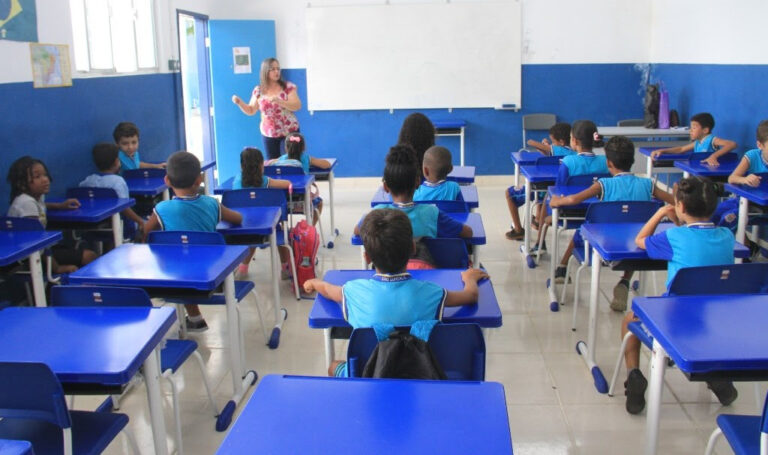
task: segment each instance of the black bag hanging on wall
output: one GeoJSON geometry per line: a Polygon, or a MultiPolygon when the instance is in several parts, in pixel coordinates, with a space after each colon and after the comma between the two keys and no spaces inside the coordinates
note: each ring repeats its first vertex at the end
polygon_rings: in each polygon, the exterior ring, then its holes
{"type": "Polygon", "coordinates": [[[644,124],[645,128],[658,128],[659,100],[659,88],[658,84],[648,84],[646,87],[646,92],[644,100],[644,124]]]}

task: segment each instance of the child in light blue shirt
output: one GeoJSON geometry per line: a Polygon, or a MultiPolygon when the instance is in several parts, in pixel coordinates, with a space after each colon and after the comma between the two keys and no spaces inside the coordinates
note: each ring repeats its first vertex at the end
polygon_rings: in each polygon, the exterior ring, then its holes
{"type": "Polygon", "coordinates": [[[139,144],[139,131],[136,125],[130,122],[120,122],[113,131],[113,136],[116,144],[119,148],[119,157],[121,164],[121,170],[130,170],[142,168],[156,168],[161,169],[165,167],[165,163],[155,164],[141,161],[138,150],[139,144]]]}
{"type": "Polygon", "coordinates": [[[728,182],[732,184],[742,184],[754,187],[760,186],[761,178],[759,174],[768,173],[768,120],[764,120],[759,123],[756,133],[757,148],[746,152],[739,164],[729,177],[728,182]]]}
{"type": "Polygon", "coordinates": [[[451,152],[447,149],[440,146],[432,146],[425,152],[422,169],[425,180],[421,184],[416,190],[414,194],[414,200],[419,201],[442,200],[463,200],[460,187],[457,182],[445,180],[449,173],[453,170],[451,152]]]}
{"type": "Polygon", "coordinates": [[[564,185],[567,181],[569,177],[581,175],[608,174],[608,170],[605,156],[597,155],[593,152],[593,147],[598,147],[602,145],[602,139],[597,132],[597,126],[592,121],[586,120],[575,121],[571,131],[570,142],[571,147],[576,153],[563,157],[557,178],[557,184],[564,185]]]}
{"type": "Polygon", "coordinates": [[[706,112],[697,114],[691,117],[689,131],[689,135],[692,142],[687,145],[656,150],[652,152],[651,157],[657,159],[664,154],[681,154],[690,152],[697,153],[706,153],[711,154],[701,162],[713,166],[719,166],[718,158],[723,155],[735,149],[738,145],[733,141],[727,140],[713,136],[712,131],[715,125],[714,119],[712,115],[706,112]]]}

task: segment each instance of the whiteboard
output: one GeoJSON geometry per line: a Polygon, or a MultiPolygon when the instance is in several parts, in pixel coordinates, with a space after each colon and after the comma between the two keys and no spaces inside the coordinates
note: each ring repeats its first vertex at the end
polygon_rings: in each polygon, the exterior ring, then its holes
{"type": "Polygon", "coordinates": [[[404,4],[322,7],[310,6],[306,11],[308,45],[307,76],[308,110],[341,110],[508,107],[521,105],[521,8],[519,0],[503,2],[404,4]]]}

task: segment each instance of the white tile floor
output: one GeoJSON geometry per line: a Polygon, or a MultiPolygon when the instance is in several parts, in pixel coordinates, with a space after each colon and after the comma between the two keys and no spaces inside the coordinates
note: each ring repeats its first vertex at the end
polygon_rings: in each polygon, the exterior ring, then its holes
{"type": "MultiPolygon", "coordinates": [[[[641,454],[644,440],[645,414],[634,416],[625,413],[623,393],[610,397],[596,393],[590,375],[574,349],[576,342],[586,337],[586,305],[581,306],[577,332],[570,331],[572,305],[566,305],[560,313],[551,313],[544,284],[547,274],[548,256],[540,267],[532,270],[524,266],[517,249],[520,243],[506,240],[504,234],[510,223],[503,195],[505,178],[479,178],[480,208],[489,242],[480,250],[480,260],[489,272],[504,316],[503,327],[489,331],[486,380],[504,383],[514,450],[518,454],[641,454]]],[[[325,375],[322,332],[308,328],[307,317],[312,301],[293,299],[287,282],[282,282],[282,303],[289,313],[278,350],[272,351],[264,346],[252,297],[243,305],[247,367],[256,370],[260,377],[270,373],[325,375]]],[[[659,454],[694,454],[703,452],[716,415],[721,412],[756,413],[754,390],[751,384],[737,384],[741,396],[734,405],[723,409],[703,384],[688,382],[676,369],[667,374],[659,454]]],[[[350,228],[369,207],[369,201],[377,186],[378,179],[336,179],[336,222],[341,232],[334,249],[320,249],[320,269],[359,268],[359,250],[349,244],[350,228]]],[[[214,454],[226,434],[215,432],[213,414],[208,405],[197,368],[191,365],[183,367],[180,384],[185,453],[214,454]]],[[[195,336],[214,385],[217,403],[222,406],[232,387],[226,368],[225,316],[223,308],[207,307],[203,309],[210,331],[195,336]]],[[[608,377],[618,350],[621,314],[613,313],[603,301],[600,310],[597,361],[608,377]]],[[[138,437],[143,454],[153,453],[144,386],[139,384],[125,398],[121,410],[130,416],[130,426],[138,437]]],[[[260,252],[251,266],[250,277],[255,280],[259,303],[271,315],[272,302],[266,252],[260,252]]],[[[128,446],[121,436],[108,449],[108,454],[129,453],[128,446]]],[[[77,398],[76,408],[91,409],[100,401],[97,397],[77,398]]],[[[170,396],[166,395],[166,426],[172,432],[170,396]]],[[[603,281],[606,292],[610,291],[615,282],[609,271],[603,281]]],[[[718,447],[720,454],[731,453],[721,441],[718,447]]],[[[323,217],[327,232],[329,217],[327,206],[323,217]]],[[[175,450],[174,438],[168,433],[169,448],[175,450]]],[[[343,353],[346,347],[339,343],[336,352],[343,353]]],[[[321,183],[321,192],[327,197],[327,187],[321,183]]],[[[589,296],[583,293],[581,301],[586,302],[589,296]]]]}

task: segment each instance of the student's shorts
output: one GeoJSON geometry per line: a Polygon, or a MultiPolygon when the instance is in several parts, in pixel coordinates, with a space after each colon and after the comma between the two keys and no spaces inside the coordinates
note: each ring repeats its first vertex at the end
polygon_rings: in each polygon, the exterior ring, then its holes
{"type": "MultiPolygon", "coordinates": [[[[511,199],[516,206],[519,207],[525,204],[525,188],[518,189],[513,186],[510,186],[507,191],[511,199]]],[[[538,191],[538,197],[539,201],[543,200],[546,196],[546,192],[538,191]]],[[[533,193],[531,196],[531,201],[533,201],[533,193]]]]}
{"type": "Polygon", "coordinates": [[[87,248],[82,244],[77,247],[58,245],[52,247],[51,251],[53,257],[57,264],[62,265],[73,265],[78,267],[82,267],[83,252],[87,248]]]}

